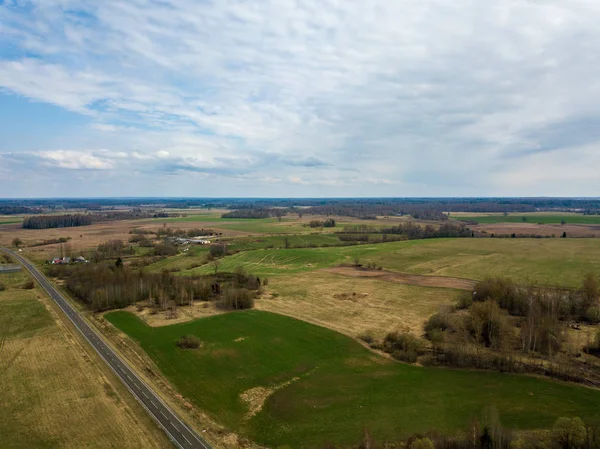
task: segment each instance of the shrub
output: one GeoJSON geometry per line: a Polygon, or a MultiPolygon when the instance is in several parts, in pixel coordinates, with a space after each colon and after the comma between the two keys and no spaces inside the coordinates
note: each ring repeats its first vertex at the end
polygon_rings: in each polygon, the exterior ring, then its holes
{"type": "Polygon", "coordinates": [[[209,255],[214,258],[221,257],[227,255],[227,246],[224,244],[216,244],[209,247],[209,255]]]}
{"type": "Polygon", "coordinates": [[[414,363],[422,352],[421,342],[413,335],[409,333],[390,332],[386,336],[383,343],[383,347],[384,351],[389,353],[396,359],[410,363],[414,363]]]}
{"type": "Polygon", "coordinates": [[[425,325],[426,337],[431,340],[432,333],[437,332],[437,333],[445,331],[449,326],[449,318],[448,314],[442,313],[436,313],[429,318],[425,325]]]}
{"type": "Polygon", "coordinates": [[[27,289],[29,290],[34,288],[35,286],[35,284],[33,280],[31,279],[27,279],[29,280],[25,281],[22,287],[23,289],[27,289]]]}
{"type": "Polygon", "coordinates": [[[433,449],[435,448],[434,444],[431,439],[424,437],[426,438],[418,438],[413,441],[408,448],[413,449],[433,449]]]}
{"type": "Polygon", "coordinates": [[[250,309],[254,307],[254,294],[250,291],[244,288],[239,289],[237,288],[227,288],[222,292],[221,296],[215,305],[220,309],[237,310],[250,309]]]}
{"type": "Polygon", "coordinates": [[[186,335],[182,337],[177,341],[176,345],[181,348],[184,349],[196,349],[200,347],[201,346],[201,342],[196,336],[192,335],[186,335]]]}
{"type": "Polygon", "coordinates": [[[367,331],[364,332],[358,335],[358,338],[363,341],[370,345],[371,344],[375,341],[375,339],[372,333],[373,332],[367,331]]]}
{"type": "Polygon", "coordinates": [[[5,284],[0,283],[0,292],[5,290],[7,288],[3,285],[5,284]]]}
{"type": "Polygon", "coordinates": [[[178,251],[176,247],[172,245],[166,244],[158,244],[154,246],[154,251],[155,255],[164,256],[170,256],[177,255],[178,251]]]}
{"type": "Polygon", "coordinates": [[[463,291],[458,295],[457,300],[456,308],[459,309],[465,309],[470,307],[473,303],[473,296],[472,292],[468,291],[463,291]]]}
{"type": "Polygon", "coordinates": [[[598,306],[591,306],[586,310],[585,315],[585,319],[589,322],[593,324],[596,324],[600,323],[600,307],[598,306]]]}

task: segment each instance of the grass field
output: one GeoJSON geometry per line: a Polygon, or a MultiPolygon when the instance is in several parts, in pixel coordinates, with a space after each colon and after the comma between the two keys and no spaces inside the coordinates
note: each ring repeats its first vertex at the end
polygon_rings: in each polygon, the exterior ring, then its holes
{"type": "MultiPolygon", "coordinates": [[[[472,279],[482,279],[489,275],[509,276],[521,281],[529,280],[545,284],[573,287],[579,286],[584,276],[589,272],[600,273],[600,239],[490,239],[435,239],[352,246],[348,247],[272,249],[245,251],[221,259],[220,271],[232,271],[239,266],[244,266],[248,271],[261,276],[277,276],[306,272],[343,263],[353,263],[356,257],[363,263],[371,261],[395,271],[428,275],[449,276],[472,279]]],[[[210,264],[182,272],[182,274],[209,273],[213,268],[210,264]]]]}
{"type": "Polygon", "coordinates": [[[411,285],[405,285],[372,279],[354,278],[319,271],[288,276],[282,276],[270,283],[269,292],[273,294],[256,301],[255,308],[292,316],[330,328],[355,337],[366,331],[371,332],[376,338],[382,338],[387,332],[395,330],[409,330],[416,335],[422,335],[424,322],[442,306],[449,306],[455,303],[457,291],[444,288],[428,288],[411,285]]]}
{"type": "Polygon", "coordinates": [[[566,214],[529,213],[528,213],[512,213],[505,216],[502,214],[497,214],[457,215],[455,218],[452,214],[451,217],[459,220],[474,221],[480,224],[507,223],[519,223],[524,222],[528,223],[549,224],[559,224],[563,221],[568,224],[600,224],[600,215],[566,214]],[[522,220],[525,216],[525,221],[522,220]]]}
{"type": "Polygon", "coordinates": [[[345,445],[356,444],[364,428],[368,428],[379,442],[388,441],[428,430],[453,431],[464,428],[471,419],[479,417],[489,408],[497,410],[504,425],[520,429],[544,428],[551,425],[559,416],[581,416],[590,421],[600,420],[600,391],[529,377],[483,372],[421,368],[397,363],[375,355],[351,339],[335,332],[284,316],[257,311],[250,311],[215,316],[187,323],[152,329],[127,311],[106,314],[106,319],[137,341],[180,392],[194,403],[228,426],[267,446],[323,447],[326,442],[345,445]],[[277,390],[271,396],[263,395],[264,407],[255,417],[247,415],[250,406],[239,397],[245,392],[255,391],[258,386],[277,390]],[[197,350],[181,350],[174,343],[184,334],[197,335],[204,344],[197,350]]]}
{"type": "Polygon", "coordinates": [[[23,273],[11,275],[0,274],[0,280],[8,289],[0,293],[0,329],[9,328],[7,344],[0,356],[0,445],[3,449],[30,448],[112,448],[167,447],[169,443],[166,437],[145,414],[142,408],[129,397],[129,393],[110,375],[103,374],[96,357],[86,352],[53,312],[44,305],[49,303],[37,289],[25,290],[19,288],[26,277],[23,273]],[[4,362],[11,359],[16,356],[13,363],[7,367],[4,362]]]}

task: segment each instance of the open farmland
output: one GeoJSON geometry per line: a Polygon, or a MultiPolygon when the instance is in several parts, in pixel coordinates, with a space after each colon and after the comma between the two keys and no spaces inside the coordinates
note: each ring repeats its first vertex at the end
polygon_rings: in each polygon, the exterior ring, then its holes
{"type": "Polygon", "coordinates": [[[421,368],[398,363],[375,355],[351,339],[327,329],[279,315],[257,311],[249,311],[214,316],[182,324],[152,328],[128,312],[114,312],[106,315],[107,320],[138,342],[177,389],[199,407],[207,411],[219,421],[268,446],[321,447],[326,443],[355,444],[364,428],[368,428],[379,442],[433,429],[452,431],[464,428],[471,419],[479,417],[491,408],[497,411],[503,424],[520,429],[546,428],[560,416],[584,416],[588,419],[600,419],[600,392],[581,387],[556,383],[532,377],[483,372],[421,368]],[[203,344],[198,350],[181,350],[175,344],[178,338],[188,333],[197,336],[203,344]]]}
{"type": "Polygon", "coordinates": [[[54,312],[49,301],[36,289],[27,290],[21,287],[27,278],[23,273],[0,275],[0,281],[8,288],[0,293],[0,332],[8,327],[8,339],[1,356],[3,361],[13,361],[8,367],[0,361],[0,439],[2,448],[113,448],[166,447],[169,443],[167,439],[113,375],[102,368],[103,364],[94,353],[88,352],[54,312]]]}
{"type": "Polygon", "coordinates": [[[561,224],[563,221],[568,224],[600,224],[600,215],[587,215],[571,213],[562,213],[558,214],[546,213],[511,213],[507,215],[501,214],[478,214],[474,215],[452,214],[451,217],[457,220],[478,222],[479,224],[502,223],[518,223],[525,222],[541,224],[561,224]]]}
{"type": "MultiPolygon", "coordinates": [[[[246,251],[224,257],[220,262],[219,271],[234,271],[236,267],[243,266],[250,272],[263,276],[278,276],[312,271],[358,260],[363,263],[370,261],[394,271],[426,275],[447,276],[478,280],[490,276],[508,276],[518,280],[529,280],[545,284],[572,287],[579,286],[585,273],[600,271],[600,261],[597,256],[600,250],[600,239],[433,239],[362,245],[344,247],[269,249],[246,251]]],[[[186,274],[210,273],[213,268],[210,263],[181,273],[186,274]]]]}
{"type": "Polygon", "coordinates": [[[295,317],[333,329],[354,337],[367,332],[380,339],[388,332],[396,330],[409,330],[416,335],[422,335],[423,325],[427,318],[444,306],[452,306],[458,291],[446,288],[429,288],[389,282],[383,280],[348,277],[322,271],[288,276],[282,276],[272,283],[268,294],[256,302],[256,308],[295,317]]]}

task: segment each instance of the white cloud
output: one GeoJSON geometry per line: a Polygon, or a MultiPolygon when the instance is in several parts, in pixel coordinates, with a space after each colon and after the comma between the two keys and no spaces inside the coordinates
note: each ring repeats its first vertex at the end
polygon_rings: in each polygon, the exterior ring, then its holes
{"type": "MultiPolygon", "coordinates": [[[[420,0],[358,0],[344,3],[336,0],[197,1],[113,0],[33,0],[24,8],[17,2],[0,6],[0,31],[19,53],[0,56],[0,87],[38,101],[47,102],[92,117],[91,134],[69,146],[69,134],[60,149],[45,147],[42,138],[36,155],[58,168],[128,171],[130,178],[138,173],[177,173],[194,183],[200,174],[233,179],[216,181],[235,189],[235,179],[256,182],[256,192],[268,193],[274,182],[283,187],[280,194],[302,194],[308,186],[345,187],[348,194],[481,195],[508,192],[515,194],[560,192],[545,173],[559,173],[564,163],[579,176],[569,177],[574,194],[593,194],[600,186],[600,176],[585,175],[597,160],[594,151],[578,151],[580,147],[598,148],[600,137],[592,128],[600,128],[600,65],[595,58],[600,44],[600,3],[578,0],[550,0],[543,2],[523,0],[420,0]],[[588,124],[575,129],[565,126],[572,122],[588,124]],[[111,147],[112,155],[99,151],[111,147]]],[[[236,194],[252,195],[245,184],[236,194]]]]}
{"type": "Polygon", "coordinates": [[[39,152],[37,155],[50,166],[54,166],[60,168],[76,170],[84,169],[105,170],[114,168],[114,164],[112,160],[99,157],[83,152],[56,150],[58,151],[47,151],[39,152]]]}

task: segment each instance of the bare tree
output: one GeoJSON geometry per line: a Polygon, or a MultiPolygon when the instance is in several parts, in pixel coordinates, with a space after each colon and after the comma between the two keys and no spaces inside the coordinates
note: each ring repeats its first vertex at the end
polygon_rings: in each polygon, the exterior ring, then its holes
{"type": "Polygon", "coordinates": [[[213,261],[213,267],[215,276],[216,275],[218,274],[219,266],[220,266],[220,262],[217,258],[217,260],[213,261]]]}

